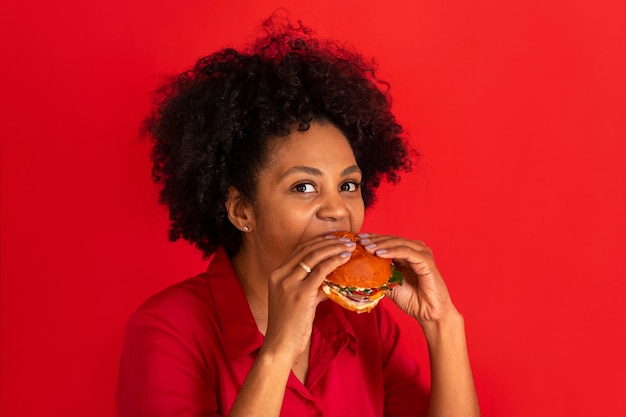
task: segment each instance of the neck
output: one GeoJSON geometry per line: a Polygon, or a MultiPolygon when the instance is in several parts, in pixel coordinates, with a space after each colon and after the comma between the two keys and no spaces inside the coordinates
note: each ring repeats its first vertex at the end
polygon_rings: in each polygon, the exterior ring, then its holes
{"type": "Polygon", "coordinates": [[[244,243],[237,253],[231,260],[234,270],[243,289],[254,318],[261,333],[265,334],[267,326],[268,308],[268,279],[270,271],[267,271],[262,261],[254,255],[257,251],[250,251],[244,243]]]}

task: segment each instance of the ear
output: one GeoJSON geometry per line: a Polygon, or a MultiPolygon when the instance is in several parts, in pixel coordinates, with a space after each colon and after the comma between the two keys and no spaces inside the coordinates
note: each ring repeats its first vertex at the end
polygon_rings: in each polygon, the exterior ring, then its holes
{"type": "Polygon", "coordinates": [[[254,229],[254,212],[251,204],[247,201],[239,190],[231,186],[228,191],[228,197],[225,203],[226,208],[230,222],[238,229],[242,231],[248,232],[254,229]]]}

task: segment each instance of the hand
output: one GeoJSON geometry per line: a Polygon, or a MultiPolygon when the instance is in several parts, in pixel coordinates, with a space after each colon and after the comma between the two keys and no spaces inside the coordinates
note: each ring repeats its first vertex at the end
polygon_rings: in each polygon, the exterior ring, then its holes
{"type": "Polygon", "coordinates": [[[452,303],[446,286],[434,262],[432,251],[421,241],[413,241],[397,237],[371,234],[363,237],[361,241],[369,252],[383,258],[393,259],[394,265],[404,276],[403,285],[395,287],[386,293],[400,308],[418,320],[422,327],[429,349],[431,375],[431,391],[429,416],[470,416],[481,417],[472,375],[465,336],[463,318],[452,303]]]}
{"type": "Polygon", "coordinates": [[[397,286],[387,292],[387,296],[392,300],[404,311],[415,318],[423,325],[430,322],[434,322],[458,313],[451,299],[444,281],[435,264],[432,252],[422,241],[415,241],[393,236],[385,236],[373,234],[361,234],[361,243],[367,251],[382,258],[393,259],[395,268],[403,274],[404,281],[402,286],[397,286]]]}
{"type": "Polygon", "coordinates": [[[310,339],[315,311],[318,304],[327,298],[318,290],[328,274],[338,266],[347,262],[355,246],[354,242],[348,242],[332,237],[320,237],[296,248],[292,253],[269,277],[268,310],[268,324],[263,347],[264,351],[270,350],[294,359],[305,350],[310,339]]]}

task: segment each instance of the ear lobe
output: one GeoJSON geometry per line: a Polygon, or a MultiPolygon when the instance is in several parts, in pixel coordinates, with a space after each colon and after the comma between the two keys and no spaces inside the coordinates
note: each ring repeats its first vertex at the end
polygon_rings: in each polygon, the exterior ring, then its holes
{"type": "Polygon", "coordinates": [[[239,190],[231,186],[228,191],[228,197],[225,203],[226,208],[230,222],[239,230],[244,230],[246,227],[248,231],[253,229],[253,213],[250,205],[239,190]]]}

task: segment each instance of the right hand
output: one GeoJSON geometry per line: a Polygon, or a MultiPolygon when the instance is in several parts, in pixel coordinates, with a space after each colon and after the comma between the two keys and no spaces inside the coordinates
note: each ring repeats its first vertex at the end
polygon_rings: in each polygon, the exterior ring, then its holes
{"type": "Polygon", "coordinates": [[[281,265],[270,274],[268,285],[269,289],[268,298],[268,324],[263,347],[264,351],[286,356],[292,361],[306,349],[311,335],[313,322],[317,305],[326,298],[319,289],[327,275],[336,268],[349,260],[352,252],[355,248],[354,242],[348,242],[332,237],[319,237],[295,248],[291,255],[285,259],[281,265]],[[300,261],[311,269],[310,273],[300,266],[300,261]]]}

